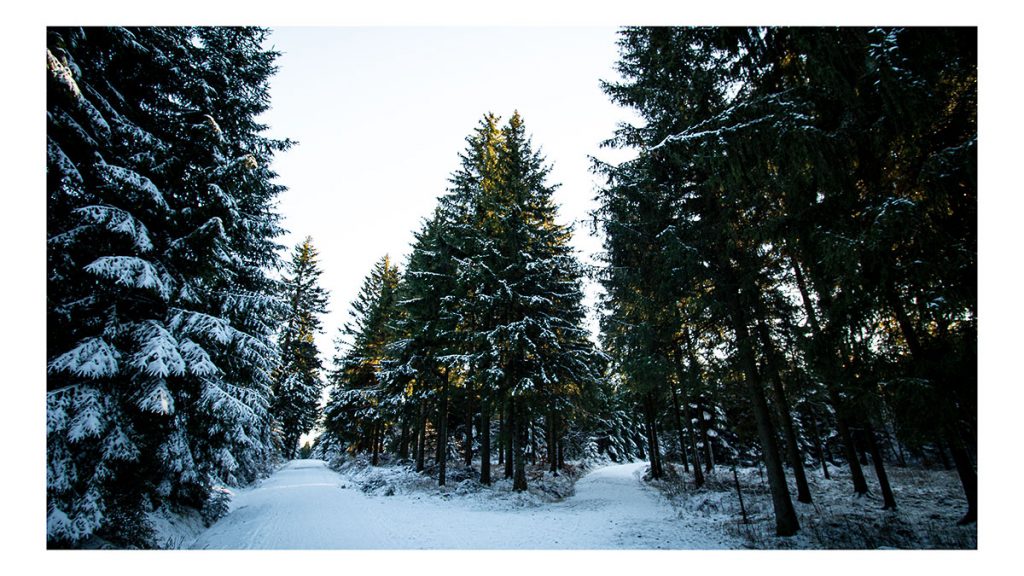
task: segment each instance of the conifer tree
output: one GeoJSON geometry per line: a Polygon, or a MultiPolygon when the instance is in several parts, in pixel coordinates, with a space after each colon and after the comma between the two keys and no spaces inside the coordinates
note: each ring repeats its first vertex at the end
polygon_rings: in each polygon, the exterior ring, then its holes
{"type": "MultiPolygon", "coordinates": [[[[423,470],[427,416],[436,413],[431,419],[438,434],[438,454],[447,454],[447,429],[441,418],[447,419],[446,390],[442,390],[443,375],[458,365],[461,339],[457,331],[458,312],[461,290],[456,277],[455,243],[460,240],[452,235],[451,224],[442,210],[435,210],[434,216],[426,222],[418,233],[398,290],[398,307],[396,340],[388,347],[388,356],[382,376],[391,392],[389,396],[405,410],[403,417],[413,421],[417,470],[423,470]]],[[[442,486],[445,482],[445,466],[439,461],[438,480],[442,486]]]]}
{"type": "Polygon", "coordinates": [[[145,514],[157,506],[204,506],[215,484],[239,484],[252,480],[273,462],[268,412],[270,376],[277,359],[272,320],[280,311],[274,282],[265,272],[277,263],[275,239],[281,232],[271,201],[283,188],[272,183],[271,157],[290,143],[266,138],[254,118],[268,107],[267,84],[276,54],[261,47],[267,31],[253,28],[53,28],[47,36],[47,300],[47,539],[50,546],[80,546],[96,536],[120,546],[153,546],[145,514]]]}
{"type": "Polygon", "coordinates": [[[317,251],[312,242],[312,238],[308,237],[295,247],[284,281],[288,312],[278,339],[282,357],[282,364],[275,374],[271,412],[281,430],[284,456],[289,459],[294,458],[300,436],[311,429],[318,419],[320,395],[323,385],[321,375],[322,365],[315,342],[315,335],[323,330],[320,315],[327,313],[328,292],[319,285],[320,270],[317,251]]]}
{"type": "MultiPolygon", "coordinates": [[[[742,177],[714,145],[730,141],[730,131],[697,131],[737,108],[729,107],[744,96],[742,83],[728,77],[730,53],[717,40],[715,31],[708,29],[626,29],[621,35],[619,69],[625,81],[604,87],[615,102],[636,108],[648,121],[645,127],[621,126],[610,145],[642,147],[641,157],[617,167],[601,167],[609,177],[609,187],[602,193],[609,252],[613,265],[622,252],[639,252],[643,258],[665,258],[659,269],[677,273],[683,282],[658,281],[659,276],[624,278],[624,285],[609,284],[618,292],[649,289],[663,302],[675,302],[689,295],[711,306],[717,324],[733,333],[734,356],[754,415],[773,500],[778,535],[793,535],[799,528],[787,486],[751,333],[751,310],[759,268],[753,242],[743,234],[756,228],[756,212],[744,211],[747,189],[742,177]],[[645,209],[647,194],[654,198],[654,205],[645,209]],[[712,299],[707,299],[709,287],[714,288],[712,299]],[[691,142],[702,150],[689,150],[691,142]]],[[[666,352],[648,344],[639,353],[666,357],[666,352]]],[[[664,314],[675,309],[668,303],[651,309],[664,314]]],[[[667,324],[645,319],[646,330],[667,324]]],[[[647,433],[656,450],[657,430],[647,433]]],[[[657,475],[656,452],[652,460],[652,473],[657,475]]],[[[645,304],[653,299],[640,297],[645,304]]]]}
{"type": "Polygon", "coordinates": [[[424,468],[424,439],[429,414],[437,437],[438,484],[444,484],[453,405],[464,410],[467,458],[471,463],[471,429],[475,426],[479,434],[482,483],[490,483],[491,417],[494,412],[505,414],[515,490],[525,490],[525,457],[530,430],[543,423],[552,460],[564,459],[563,435],[575,404],[600,378],[603,361],[582,325],[584,317],[580,284],[584,272],[569,247],[570,229],[555,223],[554,188],[544,183],[549,170],[526,136],[521,117],[516,113],[504,127],[489,113],[468,138],[460,169],[451,178],[452,186],[418,235],[399,289],[396,320],[379,379],[382,396],[374,415],[383,416],[385,404],[396,408],[388,418],[413,419],[414,443],[418,470],[424,468]]]}
{"type": "Polygon", "coordinates": [[[352,452],[371,452],[373,465],[378,463],[385,434],[393,419],[392,406],[388,403],[380,377],[381,365],[385,358],[387,346],[395,340],[396,296],[400,276],[397,268],[386,254],[374,266],[365,280],[357,297],[351,304],[350,319],[341,330],[342,337],[337,340],[336,370],[331,375],[332,392],[330,401],[325,409],[325,434],[334,442],[352,452]]]}
{"type": "Polygon", "coordinates": [[[463,246],[458,275],[468,295],[460,311],[460,322],[469,342],[471,377],[478,380],[482,396],[504,403],[508,415],[514,490],[526,490],[525,457],[528,426],[562,398],[572,397],[598,380],[601,359],[580,325],[583,321],[582,296],[579,286],[583,271],[568,247],[571,230],[555,223],[554,187],[545,183],[549,170],[540,154],[533,150],[520,115],[516,112],[499,132],[495,130],[497,118],[486,115],[470,142],[460,170],[453,177],[448,204],[459,207],[463,229],[474,231],[463,246]]]}
{"type": "MultiPolygon", "coordinates": [[[[640,111],[647,125],[620,127],[610,145],[640,148],[640,157],[615,167],[597,166],[609,177],[600,212],[608,237],[610,291],[627,295],[646,288],[613,266],[633,250],[665,259],[677,279],[674,295],[686,304],[680,322],[730,333],[731,358],[749,393],[775,504],[778,533],[791,533],[795,528],[773,432],[772,416],[780,422],[801,497],[804,490],[798,431],[789,399],[794,387],[782,378],[801,383],[803,397],[828,399],[827,412],[834,415],[856,494],[868,492],[857,454],[858,443],[870,452],[887,509],[896,505],[873,430],[895,417],[915,443],[930,436],[951,449],[969,503],[965,522],[976,519],[976,476],[971,461],[976,333],[973,279],[975,262],[976,66],[974,31],[956,29],[632,28],[622,31],[619,69],[625,81],[604,85],[612,100],[640,111]],[[662,199],[667,218],[643,206],[662,199]],[[761,388],[769,380],[773,391],[773,412],[761,388]],[[927,423],[914,416],[924,410],[936,415],[927,423]],[[652,234],[663,242],[653,246],[640,244],[652,234]],[[788,305],[786,294],[799,294],[799,300],[788,305]],[[779,340],[793,341],[780,355],[779,340]]],[[[626,318],[638,305],[612,297],[612,318],[626,318]]]]}

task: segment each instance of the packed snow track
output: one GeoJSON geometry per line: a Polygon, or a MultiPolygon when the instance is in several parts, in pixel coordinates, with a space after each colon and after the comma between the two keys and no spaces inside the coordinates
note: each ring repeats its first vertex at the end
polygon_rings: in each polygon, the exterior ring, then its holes
{"type": "Polygon", "coordinates": [[[500,505],[477,494],[453,495],[448,498],[425,494],[403,494],[387,497],[367,495],[355,488],[353,484],[318,460],[294,460],[257,487],[236,494],[232,511],[199,536],[192,548],[207,549],[616,549],[629,548],[710,549],[736,546],[724,538],[679,518],[668,503],[642,484],[639,476],[647,463],[616,465],[596,469],[576,483],[576,494],[559,503],[520,507],[513,500],[500,505]]]}

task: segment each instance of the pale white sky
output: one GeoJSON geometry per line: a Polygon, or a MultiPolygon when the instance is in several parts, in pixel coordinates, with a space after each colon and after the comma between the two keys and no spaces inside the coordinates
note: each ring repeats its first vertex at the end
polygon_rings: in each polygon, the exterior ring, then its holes
{"type": "MultiPolygon", "coordinates": [[[[290,233],[281,241],[290,248],[310,234],[320,253],[323,286],[331,292],[330,313],[325,319],[325,333],[317,340],[324,359],[330,361],[339,327],[348,319],[348,308],[374,262],[387,253],[402,265],[422,218],[429,216],[439,195],[446,191],[450,174],[457,169],[466,139],[485,112],[493,112],[505,119],[519,109],[530,134],[553,168],[549,181],[562,184],[555,197],[563,224],[588,218],[597,180],[590,172],[589,154],[607,160],[624,158],[623,152],[598,148],[601,141],[611,136],[617,122],[634,119],[633,113],[613,105],[599,88],[600,79],[613,79],[617,53],[615,28],[499,27],[358,27],[354,28],[276,28],[269,42],[284,54],[278,60],[279,71],[271,82],[272,109],[263,117],[272,136],[296,139],[300,145],[278,156],[274,166],[288,191],[280,196],[279,210],[290,233]]],[[[584,262],[600,249],[600,240],[588,235],[589,225],[578,225],[574,242],[584,262]]]]}

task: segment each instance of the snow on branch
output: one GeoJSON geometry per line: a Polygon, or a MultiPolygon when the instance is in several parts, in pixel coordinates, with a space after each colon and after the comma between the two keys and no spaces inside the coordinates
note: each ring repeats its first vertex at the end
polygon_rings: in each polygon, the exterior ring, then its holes
{"type": "Polygon", "coordinates": [[[216,342],[223,345],[228,345],[233,339],[236,331],[227,320],[206,314],[182,309],[172,309],[171,317],[168,323],[169,328],[180,336],[197,336],[205,340],[216,342]]]}
{"type": "Polygon", "coordinates": [[[725,126],[710,130],[695,131],[691,129],[677,134],[667,136],[658,144],[648,149],[649,152],[656,150],[670,143],[677,142],[683,142],[702,139],[714,136],[720,136],[726,133],[741,131],[756,125],[764,123],[771,119],[770,115],[766,116],[731,126],[725,126]]]}
{"type": "Polygon", "coordinates": [[[153,320],[140,323],[135,330],[133,335],[140,346],[139,351],[132,356],[131,364],[135,369],[148,376],[161,379],[171,376],[184,376],[186,366],[184,360],[178,350],[178,342],[163,326],[153,320]]]}
{"type": "Polygon", "coordinates": [[[84,267],[85,271],[107,279],[113,280],[118,284],[128,287],[154,290],[164,301],[170,297],[171,290],[170,285],[171,281],[169,277],[160,273],[154,265],[148,261],[134,256],[103,256],[84,267]]]}
{"type": "Polygon", "coordinates": [[[286,301],[278,296],[255,292],[242,292],[238,291],[232,292],[221,291],[217,293],[223,297],[222,310],[226,313],[245,316],[257,314],[273,316],[281,313],[287,305],[286,301]]]}
{"type": "Polygon", "coordinates": [[[253,401],[251,397],[256,392],[238,387],[225,382],[206,379],[203,386],[201,401],[215,412],[225,412],[245,422],[255,422],[258,418],[254,409],[245,400],[253,401]]]}
{"type": "Polygon", "coordinates": [[[212,241],[214,248],[214,253],[221,261],[230,259],[224,254],[216,242],[226,242],[227,238],[222,221],[220,217],[212,217],[201,225],[185,236],[174,240],[170,244],[171,251],[180,250],[186,250],[193,245],[204,245],[212,241]]]}
{"type": "Polygon", "coordinates": [[[49,435],[63,430],[67,428],[68,413],[71,403],[71,398],[78,385],[47,392],[46,401],[47,434],[49,435]]]}
{"type": "Polygon", "coordinates": [[[95,165],[96,172],[101,175],[108,184],[122,190],[126,190],[150,198],[155,205],[163,209],[170,209],[162,193],[153,183],[150,179],[126,168],[100,162],[95,165]]]}
{"type": "Polygon", "coordinates": [[[272,368],[277,363],[277,350],[265,341],[257,337],[242,331],[234,330],[234,341],[238,348],[237,353],[245,360],[252,363],[261,368],[266,369],[272,368]]]}
{"type": "Polygon", "coordinates": [[[47,513],[46,524],[47,538],[63,538],[72,541],[77,541],[81,536],[74,523],[63,510],[55,506],[47,513]]]}
{"type": "Polygon", "coordinates": [[[190,339],[183,339],[179,345],[179,349],[185,361],[190,373],[197,376],[215,376],[222,371],[214,364],[209,355],[199,344],[190,339]]]}
{"type": "Polygon", "coordinates": [[[115,426],[104,438],[102,447],[104,460],[136,461],[140,454],[139,449],[124,432],[122,426],[115,426]]]}
{"type": "Polygon", "coordinates": [[[75,415],[70,422],[67,436],[70,443],[75,443],[83,439],[98,436],[105,427],[106,419],[106,412],[100,398],[99,393],[96,389],[89,387],[77,389],[73,399],[73,407],[75,415]]]}
{"type": "Polygon", "coordinates": [[[47,367],[48,373],[67,373],[79,377],[93,379],[111,377],[117,374],[119,367],[120,353],[101,338],[94,337],[81,340],[75,348],[59,356],[50,362],[47,367]]]}
{"type": "Polygon", "coordinates": [[[798,102],[785,99],[790,90],[735,104],[717,115],[700,122],[685,131],[667,136],[654,146],[647,149],[648,152],[656,150],[670,143],[677,142],[685,142],[719,136],[729,133],[738,132],[786,116],[802,121],[808,121],[810,117],[795,109],[798,102]],[[741,112],[761,105],[775,106],[776,108],[761,116],[750,120],[739,122],[729,126],[720,125],[730,120],[741,112]]]}
{"type": "Polygon", "coordinates": [[[103,226],[110,231],[131,238],[136,248],[143,253],[150,251],[153,247],[148,231],[142,223],[126,211],[112,206],[102,205],[92,205],[74,210],[75,214],[87,223],[98,226],[103,226]]]}
{"type": "Polygon", "coordinates": [[[83,177],[75,165],[56,142],[48,137],[47,140],[47,153],[48,159],[52,164],[60,170],[61,175],[73,185],[78,186],[82,186],[84,182],[83,177]]]}
{"type": "Polygon", "coordinates": [[[165,381],[161,379],[154,382],[145,393],[137,402],[138,406],[145,411],[165,415],[169,415],[173,414],[175,409],[173,397],[167,387],[165,381]]]}

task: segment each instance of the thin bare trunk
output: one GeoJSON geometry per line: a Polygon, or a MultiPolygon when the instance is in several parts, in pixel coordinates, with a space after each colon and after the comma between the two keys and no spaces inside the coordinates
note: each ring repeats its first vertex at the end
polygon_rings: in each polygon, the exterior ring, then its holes
{"type": "Polygon", "coordinates": [[[789,460],[793,471],[798,493],[797,500],[803,503],[811,503],[812,499],[805,473],[803,459],[792,420],[790,405],[784,388],[776,358],[776,351],[767,328],[764,322],[764,312],[763,307],[759,312],[762,317],[758,319],[757,326],[773,388],[779,419],[782,425],[789,460]]]}
{"type": "Polygon", "coordinates": [[[513,409],[513,401],[510,399],[506,401],[506,414],[505,437],[504,441],[505,449],[505,461],[504,478],[512,478],[514,474],[514,470],[513,441],[516,434],[517,419],[513,409]]]}
{"type": "Polygon", "coordinates": [[[446,468],[448,452],[448,431],[447,433],[448,411],[449,373],[447,368],[443,368],[441,395],[439,411],[438,444],[438,453],[437,457],[438,465],[438,485],[443,487],[446,483],[446,468]]]}
{"type": "Polygon", "coordinates": [[[514,464],[513,485],[513,490],[519,492],[525,491],[527,487],[525,468],[526,463],[525,458],[525,447],[527,440],[527,417],[522,399],[513,399],[512,404],[512,411],[514,415],[512,458],[514,464]]]}
{"type": "Polygon", "coordinates": [[[779,453],[775,432],[760,376],[757,370],[752,341],[748,328],[746,311],[740,300],[739,286],[735,272],[727,258],[723,258],[722,266],[726,296],[740,359],[740,363],[745,376],[746,386],[757,424],[758,434],[762,449],[762,455],[768,477],[776,523],[776,534],[780,536],[792,536],[799,530],[799,523],[791,499],[779,453]]]}
{"type": "Polygon", "coordinates": [[[419,407],[419,419],[416,455],[416,471],[421,472],[425,469],[426,432],[426,402],[421,399],[419,407]]]}
{"type": "Polygon", "coordinates": [[[868,423],[865,427],[864,431],[865,441],[868,447],[883,497],[883,509],[894,510],[897,508],[895,500],[884,465],[873,427],[868,423]]]}
{"type": "Polygon", "coordinates": [[[464,460],[465,466],[469,467],[472,465],[473,449],[473,405],[471,388],[467,385],[466,413],[465,414],[465,433],[464,460]]]}
{"type": "Polygon", "coordinates": [[[685,438],[681,412],[679,406],[678,395],[675,385],[670,385],[672,396],[672,400],[674,419],[677,429],[680,454],[680,460],[685,472],[689,473],[689,468],[685,438]]]}
{"type": "Polygon", "coordinates": [[[482,396],[481,399],[480,424],[479,434],[481,443],[480,452],[481,463],[480,480],[483,485],[491,485],[491,477],[490,416],[490,412],[489,403],[486,397],[482,396]]]}
{"type": "Polygon", "coordinates": [[[796,281],[812,331],[812,336],[816,344],[811,360],[816,366],[816,370],[824,382],[829,401],[835,411],[837,427],[843,447],[845,457],[850,468],[855,494],[860,495],[868,494],[868,487],[854,445],[853,435],[849,426],[845,403],[841,399],[835,380],[836,375],[833,366],[834,359],[830,353],[828,359],[824,358],[826,346],[824,333],[820,325],[799,265],[795,257],[791,256],[790,259],[796,281]]]}
{"type": "Polygon", "coordinates": [[[812,429],[812,433],[814,437],[816,450],[825,479],[830,479],[830,475],[825,456],[823,444],[818,424],[816,415],[812,413],[810,416],[810,420],[812,429]]]}
{"type": "MultiPolygon", "coordinates": [[[[688,390],[685,384],[686,380],[682,363],[682,350],[680,349],[677,355],[677,360],[676,364],[677,376],[682,384],[681,388],[682,398],[693,462],[694,483],[696,488],[702,487],[705,482],[705,476],[701,466],[701,458],[696,439],[696,435],[693,428],[694,422],[688,390]]],[[[690,364],[691,380],[696,383],[699,374],[696,353],[688,328],[684,327],[683,336],[690,364]]]]}

